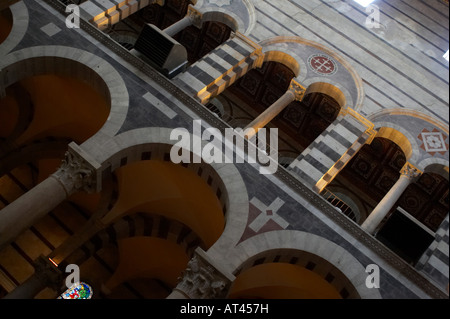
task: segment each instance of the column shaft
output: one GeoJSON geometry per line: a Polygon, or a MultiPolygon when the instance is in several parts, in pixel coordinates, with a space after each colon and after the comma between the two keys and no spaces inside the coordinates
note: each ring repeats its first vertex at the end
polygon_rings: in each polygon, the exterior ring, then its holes
{"type": "Polygon", "coordinates": [[[172,37],[183,30],[187,27],[192,25],[193,23],[193,21],[191,17],[189,16],[185,16],[184,18],[171,25],[165,29],[164,28],[163,32],[172,37]]]}
{"type": "Polygon", "coordinates": [[[0,249],[8,244],[22,232],[44,216],[67,198],[67,194],[62,184],[57,180],[51,176],[11,203],[0,211],[0,249]]]}
{"type": "Polygon", "coordinates": [[[288,90],[274,103],[249,124],[245,129],[253,128],[254,130],[253,135],[247,135],[248,138],[250,138],[255,134],[256,134],[258,130],[264,127],[279,114],[292,102],[296,99],[295,93],[289,90],[288,90]]]}
{"type": "Polygon", "coordinates": [[[6,246],[20,234],[52,210],[75,192],[79,190],[84,190],[88,192],[98,191],[97,179],[99,175],[98,170],[101,166],[94,161],[78,147],[75,143],[71,143],[60,168],[55,173],[7,206],[0,211],[0,250],[6,246]]]}
{"type": "Polygon", "coordinates": [[[373,234],[377,227],[390,211],[406,189],[414,180],[419,174],[417,169],[416,169],[407,163],[402,169],[400,178],[399,179],[378,204],[361,226],[365,230],[370,233],[373,234]]]}

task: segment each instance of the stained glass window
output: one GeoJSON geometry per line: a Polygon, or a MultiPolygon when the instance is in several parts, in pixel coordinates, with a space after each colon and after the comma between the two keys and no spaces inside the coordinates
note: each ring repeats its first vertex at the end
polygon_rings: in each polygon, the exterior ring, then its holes
{"type": "Polygon", "coordinates": [[[93,295],[93,291],[91,287],[87,284],[83,282],[80,282],[73,285],[58,297],[58,299],[91,299],[93,295]]]}

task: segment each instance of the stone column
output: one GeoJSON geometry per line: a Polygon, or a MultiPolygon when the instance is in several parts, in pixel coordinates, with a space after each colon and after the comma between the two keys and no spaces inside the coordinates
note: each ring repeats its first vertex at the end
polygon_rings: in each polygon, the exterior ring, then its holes
{"type": "Polygon", "coordinates": [[[25,230],[31,226],[75,192],[82,190],[89,192],[99,191],[99,170],[100,166],[92,160],[88,158],[76,144],[71,143],[60,168],[53,174],[29,191],[4,208],[0,212],[0,250],[6,246],[25,230]]]}
{"type": "Polygon", "coordinates": [[[191,6],[189,6],[187,15],[182,19],[163,30],[163,32],[172,37],[183,30],[187,27],[193,25],[194,25],[199,28],[201,28],[202,22],[202,14],[191,6]]]}
{"type": "Polygon", "coordinates": [[[274,103],[255,119],[244,129],[244,131],[251,128],[253,129],[246,135],[249,139],[257,133],[259,129],[263,128],[287,107],[291,102],[296,101],[300,101],[303,99],[306,89],[294,80],[292,80],[289,89],[274,103]]]}
{"type": "Polygon", "coordinates": [[[234,276],[221,269],[218,265],[215,265],[213,260],[201,249],[197,248],[193,257],[189,262],[187,267],[178,285],[166,299],[222,299],[226,297],[229,287],[234,280],[234,276]]]}
{"type": "Polygon", "coordinates": [[[47,287],[52,288],[57,291],[61,285],[60,285],[63,280],[63,276],[60,270],[56,266],[51,263],[49,259],[41,255],[34,263],[35,273],[28,279],[22,284],[14,289],[14,290],[4,297],[4,299],[32,299],[42,290],[47,287]]]}
{"type": "Polygon", "coordinates": [[[400,171],[401,175],[399,179],[395,184],[378,204],[371,213],[361,226],[363,229],[372,234],[374,233],[376,229],[401,196],[407,187],[417,179],[421,174],[419,170],[409,163],[406,163],[400,171]]]}

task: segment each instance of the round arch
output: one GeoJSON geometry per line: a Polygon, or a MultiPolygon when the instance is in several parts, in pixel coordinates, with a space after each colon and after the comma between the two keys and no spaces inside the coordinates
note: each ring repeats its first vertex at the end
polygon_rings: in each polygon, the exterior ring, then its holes
{"type": "Polygon", "coordinates": [[[424,173],[428,173],[428,172],[437,174],[443,177],[448,181],[449,181],[449,162],[446,160],[438,158],[427,158],[419,163],[418,165],[419,169],[422,169],[424,173]]]}
{"type": "Polygon", "coordinates": [[[64,76],[73,77],[88,84],[104,97],[110,106],[110,112],[108,118],[100,130],[94,135],[113,136],[118,132],[126,117],[129,103],[128,91],[124,82],[120,74],[107,62],[101,58],[89,52],[74,48],[63,46],[39,46],[31,48],[23,49],[9,54],[4,57],[0,66],[2,80],[5,87],[17,82],[28,77],[47,74],[52,74],[64,76]]]}
{"type": "Polygon", "coordinates": [[[309,233],[293,230],[285,230],[267,232],[254,236],[241,243],[232,249],[228,248],[228,254],[224,255],[222,250],[216,250],[214,246],[207,252],[211,257],[226,261],[228,268],[235,275],[246,269],[250,268],[254,265],[269,262],[276,260],[279,262],[286,261],[291,263],[307,265],[308,261],[312,262],[316,265],[313,270],[324,279],[330,273],[335,279],[331,282],[342,295],[343,288],[348,292],[348,298],[375,299],[380,299],[382,295],[375,289],[366,288],[365,281],[367,274],[363,265],[352,255],[340,246],[322,237],[309,233]]]}
{"type": "Polygon", "coordinates": [[[299,77],[306,68],[306,65],[303,65],[302,60],[292,56],[291,54],[279,50],[273,49],[275,50],[271,50],[265,51],[264,58],[264,62],[268,62],[271,61],[280,63],[284,65],[290,69],[294,73],[300,83],[302,79],[299,77]]]}
{"type": "Polygon", "coordinates": [[[418,154],[418,147],[410,134],[406,130],[399,126],[391,123],[387,123],[375,123],[375,128],[378,132],[375,137],[385,138],[393,142],[400,147],[408,161],[414,164],[416,162],[418,154]]]}
{"type": "Polygon", "coordinates": [[[255,26],[257,22],[256,14],[254,6],[251,0],[235,1],[234,2],[227,0],[212,0],[207,3],[203,0],[196,1],[192,1],[194,8],[203,13],[203,21],[215,21],[223,23],[229,27],[235,32],[239,32],[245,35],[249,35],[255,26]],[[231,9],[227,9],[228,5],[232,7],[231,9]]]}
{"type": "Polygon", "coordinates": [[[235,14],[231,12],[226,11],[222,11],[218,8],[214,10],[209,10],[203,13],[202,20],[202,22],[213,21],[222,23],[229,27],[233,32],[236,32],[244,29],[245,27],[243,21],[235,14]]]}
{"type": "Polygon", "coordinates": [[[335,52],[319,43],[301,38],[297,36],[278,36],[265,40],[264,40],[259,43],[263,48],[263,52],[276,49],[288,53],[295,58],[301,67],[300,74],[296,77],[306,87],[316,82],[320,83],[323,82],[331,84],[338,88],[346,97],[346,104],[350,107],[357,111],[362,110],[365,94],[362,80],[354,68],[344,59],[335,52]],[[301,46],[309,47],[327,54],[341,64],[349,74],[353,82],[357,92],[355,98],[351,98],[351,94],[338,83],[331,82],[331,79],[320,77],[314,79],[308,75],[306,65],[302,58],[294,52],[302,50],[301,46]],[[290,45],[295,45],[300,47],[290,47],[290,45]]]}
{"type": "Polygon", "coordinates": [[[335,83],[331,83],[330,80],[322,78],[312,78],[303,83],[308,86],[307,87],[305,95],[312,93],[322,93],[327,95],[331,97],[340,105],[341,109],[347,109],[348,105],[353,105],[352,99],[349,93],[344,88],[339,86],[339,84],[335,83]]]}
{"type": "Polygon", "coordinates": [[[6,55],[18,45],[25,35],[27,31],[29,23],[29,14],[28,10],[24,1],[20,1],[8,7],[11,12],[13,21],[12,28],[6,39],[0,44],[0,52],[6,55]]]}
{"type": "MultiPolygon", "coordinates": [[[[225,217],[225,228],[221,236],[214,245],[234,246],[238,241],[239,237],[236,233],[241,234],[243,233],[248,215],[249,205],[247,190],[242,177],[236,167],[232,164],[220,164],[214,163],[208,164],[203,163],[195,163],[181,164],[186,168],[191,170],[206,181],[218,196],[222,206],[225,217]]],[[[145,159],[148,160],[155,160],[170,161],[170,150],[178,142],[169,138],[173,129],[153,127],[132,130],[118,135],[104,144],[99,143],[92,149],[87,150],[102,164],[102,169],[104,173],[111,172],[122,166],[145,159]]],[[[88,146],[95,146],[95,138],[91,142],[88,146]]],[[[186,147],[186,150],[200,156],[195,152],[186,147]]],[[[202,143],[206,146],[206,141],[202,143]]],[[[84,148],[84,144],[80,147],[84,148]]]]}

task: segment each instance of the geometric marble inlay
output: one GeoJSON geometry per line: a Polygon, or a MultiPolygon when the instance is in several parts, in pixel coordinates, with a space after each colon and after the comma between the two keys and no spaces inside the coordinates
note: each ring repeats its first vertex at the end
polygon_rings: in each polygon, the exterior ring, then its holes
{"type": "Polygon", "coordinates": [[[283,206],[285,202],[279,198],[277,198],[268,206],[255,197],[250,200],[249,211],[249,215],[245,231],[240,241],[242,241],[255,235],[269,231],[286,229],[289,225],[287,221],[279,215],[277,213],[279,209],[283,206]]]}
{"type": "Polygon", "coordinates": [[[46,25],[42,27],[41,26],[41,30],[45,33],[50,37],[51,37],[60,32],[61,30],[60,28],[53,23],[50,23],[46,25]]]}
{"type": "Polygon", "coordinates": [[[418,137],[423,143],[420,147],[428,153],[433,156],[437,153],[443,155],[447,152],[449,148],[449,144],[445,143],[448,137],[438,130],[434,128],[431,132],[426,129],[425,128],[418,137]]]}

